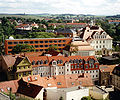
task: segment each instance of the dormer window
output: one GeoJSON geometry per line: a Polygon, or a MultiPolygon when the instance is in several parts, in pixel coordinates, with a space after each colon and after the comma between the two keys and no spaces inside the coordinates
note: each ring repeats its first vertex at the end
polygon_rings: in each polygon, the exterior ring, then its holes
{"type": "Polygon", "coordinates": [[[53,65],[56,65],[56,61],[53,61],[53,65]]]}
{"type": "Polygon", "coordinates": [[[83,60],[79,59],[79,63],[83,62],[81,61],[83,60]]]}
{"type": "Polygon", "coordinates": [[[0,91],[1,89],[1,92],[5,92],[4,91],[1,87],[0,91]]]}
{"type": "Polygon", "coordinates": [[[71,84],[74,85],[73,81],[71,84]]]}
{"type": "Polygon", "coordinates": [[[64,63],[62,62],[64,61],[60,60],[60,64],[64,63]]]}
{"type": "Polygon", "coordinates": [[[45,60],[44,63],[47,64],[48,62],[48,60],[45,60]]]}
{"type": "Polygon", "coordinates": [[[76,59],[76,63],[79,63],[79,61],[80,60],[76,59]]]}
{"type": "Polygon", "coordinates": [[[29,80],[27,81],[30,81],[30,77],[26,78],[29,80]]]}
{"type": "Polygon", "coordinates": [[[57,64],[59,64],[59,60],[57,60],[57,64]]]}
{"type": "Polygon", "coordinates": [[[10,87],[7,87],[7,90],[10,91],[10,87]]]}
{"type": "Polygon", "coordinates": [[[37,77],[35,75],[35,80],[37,80],[37,77]]]}
{"type": "Polygon", "coordinates": [[[43,60],[42,61],[41,59],[40,64],[43,64],[43,60]]]}
{"type": "Polygon", "coordinates": [[[35,65],[35,61],[34,62],[33,60],[32,65],[35,65]]]}
{"type": "Polygon", "coordinates": [[[57,82],[57,85],[61,85],[61,82],[57,82]]]}
{"type": "Polygon", "coordinates": [[[40,65],[40,61],[38,59],[37,64],[40,65]]]}
{"type": "Polygon", "coordinates": [[[72,63],[72,60],[70,58],[69,63],[72,63]]]}

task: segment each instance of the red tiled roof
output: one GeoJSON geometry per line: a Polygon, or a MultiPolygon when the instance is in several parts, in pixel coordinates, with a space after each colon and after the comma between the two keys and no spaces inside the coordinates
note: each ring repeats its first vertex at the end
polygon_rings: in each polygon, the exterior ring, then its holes
{"type": "Polygon", "coordinates": [[[88,25],[85,23],[67,23],[67,25],[88,25]]]}
{"type": "Polygon", "coordinates": [[[109,20],[109,22],[120,22],[120,20],[109,20]]]}
{"type": "Polygon", "coordinates": [[[60,75],[49,77],[50,78],[46,77],[41,77],[38,75],[28,76],[23,78],[23,81],[24,79],[27,83],[28,82],[28,78],[31,77],[32,81],[29,81],[29,83],[35,84],[45,87],[43,88],[51,87],[64,88],[68,88],[76,86],[81,86],[79,85],[86,87],[94,86],[93,85],[93,83],[89,73],[85,73],[83,77],[81,74],[62,75],[60,75]],[[37,77],[37,80],[33,79],[36,77],[37,77]]]}
{"type": "MultiPolygon", "coordinates": [[[[3,92],[8,93],[8,91],[9,93],[8,88],[12,88],[12,93],[16,93],[17,91],[18,85],[17,81],[19,80],[14,80],[10,81],[0,82],[0,89],[4,89],[3,90],[3,92]]],[[[1,93],[1,90],[0,91],[1,93]]]]}

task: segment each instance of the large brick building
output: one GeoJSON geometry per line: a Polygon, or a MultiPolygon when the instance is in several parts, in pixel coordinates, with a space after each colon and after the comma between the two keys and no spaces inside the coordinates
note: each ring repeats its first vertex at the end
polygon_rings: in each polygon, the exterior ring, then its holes
{"type": "Polygon", "coordinates": [[[26,44],[31,45],[35,47],[37,53],[38,52],[47,51],[49,47],[54,46],[55,46],[60,50],[61,50],[68,44],[72,41],[72,38],[34,38],[32,39],[6,39],[5,42],[5,54],[11,54],[11,52],[14,46],[16,46],[18,44],[26,44]]]}

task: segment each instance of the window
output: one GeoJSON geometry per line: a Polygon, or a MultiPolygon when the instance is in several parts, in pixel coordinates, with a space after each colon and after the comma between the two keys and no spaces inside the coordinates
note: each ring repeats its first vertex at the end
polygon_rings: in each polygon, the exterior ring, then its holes
{"type": "Polygon", "coordinates": [[[86,69],[88,69],[88,65],[86,65],[86,69]]]}
{"type": "Polygon", "coordinates": [[[96,68],[98,68],[98,65],[96,65],[96,68]]]}
{"type": "Polygon", "coordinates": [[[10,91],[10,87],[7,87],[7,90],[10,91]]]}
{"type": "Polygon", "coordinates": [[[58,44],[58,46],[61,46],[61,44],[58,44]]]}
{"type": "Polygon", "coordinates": [[[21,73],[19,73],[19,78],[21,75],[21,73]]]}
{"type": "Polygon", "coordinates": [[[105,41],[102,42],[105,43],[105,41]]]}
{"type": "Polygon", "coordinates": [[[54,40],[54,43],[57,43],[57,40],[54,40]]]}
{"type": "Polygon", "coordinates": [[[31,75],[31,71],[29,71],[28,74],[31,75]]]}
{"type": "Polygon", "coordinates": [[[98,46],[95,47],[98,48],[98,46]]]}
{"type": "Polygon", "coordinates": [[[101,44],[100,47],[101,49],[101,44]]]}
{"type": "Polygon", "coordinates": [[[49,41],[49,43],[52,43],[52,41],[49,41]]]}
{"type": "Polygon", "coordinates": [[[43,49],[40,49],[40,51],[43,51],[43,49]]]}
{"type": "Polygon", "coordinates": [[[73,81],[71,84],[74,85],[73,81]]]}
{"type": "Polygon", "coordinates": [[[45,41],[45,43],[48,43],[48,41],[45,41]]]}
{"type": "Polygon", "coordinates": [[[23,42],[26,44],[28,44],[28,41],[23,42]]]}
{"type": "Polygon", "coordinates": [[[65,44],[62,45],[65,46],[65,44]]]}
{"type": "Polygon", "coordinates": [[[95,42],[98,43],[98,41],[95,42]]]}
{"type": "Polygon", "coordinates": [[[40,47],[43,47],[43,45],[40,45],[40,47]]]}
{"type": "Polygon", "coordinates": [[[8,44],[12,44],[12,42],[8,42],[8,44]]]}
{"type": "Polygon", "coordinates": [[[43,41],[40,41],[40,43],[43,43],[43,41]]]}
{"type": "Polygon", "coordinates": [[[83,65],[81,65],[81,68],[83,68],[83,65]]]}
{"type": "Polygon", "coordinates": [[[23,44],[22,40],[21,42],[20,40],[19,44],[23,44]]]}
{"type": "Polygon", "coordinates": [[[79,64],[77,64],[77,68],[79,68],[79,64]]]}
{"type": "Polygon", "coordinates": [[[38,42],[39,41],[35,41],[36,45],[38,42]]]}
{"type": "Polygon", "coordinates": [[[35,48],[38,48],[38,45],[35,45],[35,48]]]}
{"type": "Polygon", "coordinates": [[[101,41],[100,42],[101,44],[101,41]]]}
{"type": "Polygon", "coordinates": [[[41,59],[40,64],[43,64],[43,61],[41,59]]]}
{"type": "Polygon", "coordinates": [[[26,75],[26,72],[23,72],[23,75],[26,75]]]}
{"type": "Polygon", "coordinates": [[[14,42],[14,44],[18,44],[18,42],[14,42]]]}
{"type": "Polygon", "coordinates": [[[63,42],[66,42],[66,40],[63,40],[63,42]]]}
{"type": "Polygon", "coordinates": [[[48,45],[45,45],[45,47],[48,47],[48,45]]]}
{"type": "Polygon", "coordinates": [[[47,64],[48,62],[48,60],[45,60],[44,63],[47,64]]]}
{"type": "Polygon", "coordinates": [[[33,41],[30,41],[30,44],[33,44],[33,41]]]}
{"type": "Polygon", "coordinates": [[[75,67],[76,68],[77,68],[76,64],[75,67]]]}
{"type": "Polygon", "coordinates": [[[105,48],[105,45],[103,45],[103,48],[105,48]]]}
{"type": "Polygon", "coordinates": [[[12,46],[8,46],[8,49],[12,49],[12,46]]]}
{"type": "Polygon", "coordinates": [[[71,68],[73,69],[74,67],[72,64],[71,68]]]}
{"type": "Polygon", "coordinates": [[[33,60],[32,65],[35,65],[35,61],[34,62],[33,60]]]}
{"type": "Polygon", "coordinates": [[[61,41],[62,40],[58,40],[59,44],[61,41]]]}
{"type": "Polygon", "coordinates": [[[1,92],[5,91],[1,88],[1,90],[0,88],[1,92]]]}
{"type": "Polygon", "coordinates": [[[57,85],[61,85],[61,82],[57,82],[57,85]]]}

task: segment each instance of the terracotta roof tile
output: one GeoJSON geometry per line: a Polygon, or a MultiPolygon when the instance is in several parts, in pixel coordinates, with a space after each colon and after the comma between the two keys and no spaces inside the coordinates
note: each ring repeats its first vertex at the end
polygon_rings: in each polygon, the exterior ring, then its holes
{"type": "MultiPolygon", "coordinates": [[[[4,90],[2,91],[8,93],[8,91],[9,93],[8,88],[12,88],[12,93],[16,93],[17,91],[18,85],[17,81],[19,80],[12,80],[14,81],[10,81],[0,82],[0,89],[2,89],[4,90]]],[[[0,91],[1,93],[1,90],[0,91]]]]}

